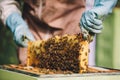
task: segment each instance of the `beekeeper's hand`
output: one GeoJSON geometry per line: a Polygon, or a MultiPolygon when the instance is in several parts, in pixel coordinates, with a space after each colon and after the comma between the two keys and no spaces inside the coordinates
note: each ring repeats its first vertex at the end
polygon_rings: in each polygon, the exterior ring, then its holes
{"type": "Polygon", "coordinates": [[[21,15],[20,15],[17,13],[13,13],[9,15],[6,20],[6,24],[10,29],[12,32],[14,36],[14,39],[18,46],[25,47],[27,47],[28,41],[33,41],[34,39],[34,38],[27,25],[25,21],[22,19],[21,15]]]}
{"type": "Polygon", "coordinates": [[[86,38],[89,32],[94,33],[100,33],[103,28],[102,21],[104,20],[105,16],[112,12],[112,10],[117,2],[117,0],[95,0],[95,4],[93,8],[84,12],[82,15],[82,17],[80,21],[81,30],[84,35],[85,39],[86,38]]]}

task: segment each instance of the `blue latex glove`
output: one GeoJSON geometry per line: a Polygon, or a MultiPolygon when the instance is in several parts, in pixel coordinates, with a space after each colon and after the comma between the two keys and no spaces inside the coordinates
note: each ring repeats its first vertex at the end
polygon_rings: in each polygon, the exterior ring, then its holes
{"type": "Polygon", "coordinates": [[[82,17],[80,21],[81,30],[84,35],[84,38],[88,38],[87,37],[90,31],[91,34],[92,33],[100,33],[103,28],[102,21],[104,20],[105,16],[112,12],[112,10],[117,2],[117,0],[95,0],[95,4],[93,8],[84,12],[82,15],[82,17]]]}
{"type": "Polygon", "coordinates": [[[26,23],[22,18],[21,15],[20,15],[17,13],[11,13],[13,14],[9,15],[6,21],[6,25],[9,27],[13,34],[14,35],[14,39],[17,44],[18,45],[22,47],[27,47],[28,41],[33,41],[34,39],[34,38],[31,32],[30,32],[28,27],[26,23]]]}

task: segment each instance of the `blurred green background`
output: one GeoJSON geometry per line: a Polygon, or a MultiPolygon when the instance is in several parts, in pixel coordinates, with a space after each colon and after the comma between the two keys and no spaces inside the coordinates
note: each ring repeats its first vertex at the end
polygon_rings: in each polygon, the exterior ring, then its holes
{"type": "Polygon", "coordinates": [[[120,2],[119,0],[115,8],[114,9],[112,14],[108,15],[103,24],[104,24],[104,28],[101,34],[98,34],[97,37],[96,54],[96,65],[99,66],[111,68],[120,69],[120,57],[119,59],[120,55],[120,35],[119,37],[120,33],[120,2]]]}
{"type": "Polygon", "coordinates": [[[8,30],[5,26],[4,28],[3,25],[2,26],[0,22],[0,65],[5,64],[13,64],[13,63],[17,64],[18,63],[17,54],[16,48],[17,48],[13,40],[13,38],[12,34],[9,29],[8,30]]]}
{"type": "Polygon", "coordinates": [[[120,55],[120,35],[119,37],[120,33],[120,8],[116,8],[112,11],[114,12],[106,18],[104,22],[104,28],[102,33],[97,35],[97,43],[96,50],[97,48],[96,53],[96,63],[98,66],[102,66],[112,68],[120,69],[120,57],[119,59],[120,55]]]}
{"type": "MultiPolygon", "coordinates": [[[[99,66],[105,67],[112,68],[120,69],[120,57],[119,59],[120,55],[120,35],[119,37],[120,33],[120,1],[118,1],[118,3],[116,7],[114,9],[112,14],[111,14],[105,19],[104,24],[104,28],[102,33],[97,35],[97,39],[96,52],[96,65],[99,66]]],[[[14,42],[12,37],[12,33],[5,27],[2,27],[1,22],[0,25],[0,65],[7,64],[18,64],[17,54],[16,47],[15,43],[14,42]]]]}

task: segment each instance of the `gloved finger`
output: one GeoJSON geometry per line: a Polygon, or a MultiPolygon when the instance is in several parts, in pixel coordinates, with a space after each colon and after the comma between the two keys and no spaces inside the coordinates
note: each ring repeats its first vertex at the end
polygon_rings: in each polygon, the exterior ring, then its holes
{"type": "MultiPolygon", "coordinates": [[[[93,28],[87,24],[83,21],[80,22],[81,26],[82,27],[83,27],[88,31],[95,33],[100,33],[101,31],[101,29],[98,30],[93,28]]],[[[102,26],[100,25],[100,27],[104,27],[102,26]]],[[[93,26],[93,25],[92,24],[92,26],[93,26]]],[[[94,27],[95,27],[95,26],[94,25],[94,27]]]]}
{"type": "Polygon", "coordinates": [[[100,30],[104,27],[100,25],[102,25],[103,24],[96,25],[95,23],[97,20],[93,22],[90,20],[88,21],[87,21],[86,25],[87,25],[93,29],[100,30]]]}
{"type": "Polygon", "coordinates": [[[89,15],[86,14],[83,18],[84,19],[83,22],[90,26],[92,28],[98,30],[103,28],[100,26],[102,23],[102,21],[94,18],[93,16],[89,15]]]}
{"type": "Polygon", "coordinates": [[[84,26],[82,22],[80,24],[80,28],[83,35],[83,38],[86,40],[88,36],[89,35],[87,30],[82,26],[84,26]]]}
{"type": "MultiPolygon", "coordinates": [[[[98,30],[93,28],[87,24],[82,23],[83,27],[87,30],[94,33],[101,33],[101,29],[98,30]]],[[[99,26],[102,27],[102,25],[99,26]]]]}
{"type": "Polygon", "coordinates": [[[27,47],[28,46],[28,42],[32,41],[36,41],[35,40],[31,32],[26,30],[26,32],[24,32],[21,38],[22,38],[21,42],[22,41],[21,43],[23,47],[27,47]]]}
{"type": "MultiPolygon", "coordinates": [[[[85,21],[87,25],[93,29],[100,30],[104,27],[100,26],[101,25],[103,24],[98,24],[95,22],[99,20],[96,19],[96,21],[88,20],[84,19],[87,21],[85,21]]],[[[101,22],[101,21],[100,20],[100,22],[101,22]]]]}
{"type": "Polygon", "coordinates": [[[96,13],[92,12],[89,14],[88,14],[90,18],[89,18],[91,22],[92,23],[97,26],[101,25],[102,24],[102,20],[97,17],[96,18],[96,13]]]}
{"type": "MultiPolygon", "coordinates": [[[[91,28],[91,26],[90,26],[86,24],[85,23],[85,28],[91,32],[96,33],[101,33],[101,29],[97,30],[98,29],[91,28]],[[88,28],[88,26],[89,26],[89,27],[88,28]]],[[[99,26],[102,27],[102,25],[99,26]]]]}
{"type": "Polygon", "coordinates": [[[22,35],[21,39],[21,43],[20,43],[22,47],[27,47],[28,46],[28,42],[32,41],[30,40],[31,39],[26,36],[26,35],[22,35]]]}
{"type": "Polygon", "coordinates": [[[26,37],[25,39],[27,39],[29,41],[35,41],[35,38],[34,38],[32,33],[29,31],[27,31],[24,33],[26,37]]]}
{"type": "Polygon", "coordinates": [[[92,42],[94,38],[95,34],[96,33],[90,32],[89,33],[89,37],[90,35],[89,40],[91,42],[92,42]]]}
{"type": "Polygon", "coordinates": [[[29,30],[30,29],[26,28],[20,26],[16,28],[14,35],[15,42],[16,42],[18,46],[25,47],[29,46],[28,45],[29,40],[30,41],[34,41],[35,40],[32,34],[29,30]]]}
{"type": "Polygon", "coordinates": [[[81,27],[81,29],[83,36],[84,40],[87,40],[88,36],[89,35],[87,30],[83,27],[81,27]]]}
{"type": "Polygon", "coordinates": [[[81,27],[81,29],[83,36],[84,41],[85,40],[90,40],[88,41],[92,42],[95,34],[87,31],[84,27],[81,27]]]}

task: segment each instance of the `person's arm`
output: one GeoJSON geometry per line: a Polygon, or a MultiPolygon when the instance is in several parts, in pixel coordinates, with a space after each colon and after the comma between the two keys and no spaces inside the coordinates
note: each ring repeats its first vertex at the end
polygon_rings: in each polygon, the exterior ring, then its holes
{"type": "Polygon", "coordinates": [[[84,37],[88,37],[87,36],[89,32],[92,33],[100,33],[103,27],[102,22],[104,20],[105,16],[112,12],[112,10],[115,6],[117,2],[117,0],[95,0],[95,3],[93,8],[84,12],[82,15],[82,17],[80,21],[81,29],[81,30],[84,34],[84,37]]]}
{"type": "Polygon", "coordinates": [[[20,7],[17,1],[13,0],[0,0],[0,18],[4,24],[5,26],[6,24],[6,20],[9,15],[13,13],[19,13],[17,14],[21,15],[20,7]]]}
{"type": "Polygon", "coordinates": [[[34,40],[34,38],[31,33],[26,22],[24,21],[21,15],[20,7],[17,1],[15,0],[0,0],[0,18],[4,25],[9,27],[14,36],[14,39],[16,43],[20,46],[25,47],[27,46],[27,42],[33,40],[34,40]]]}

